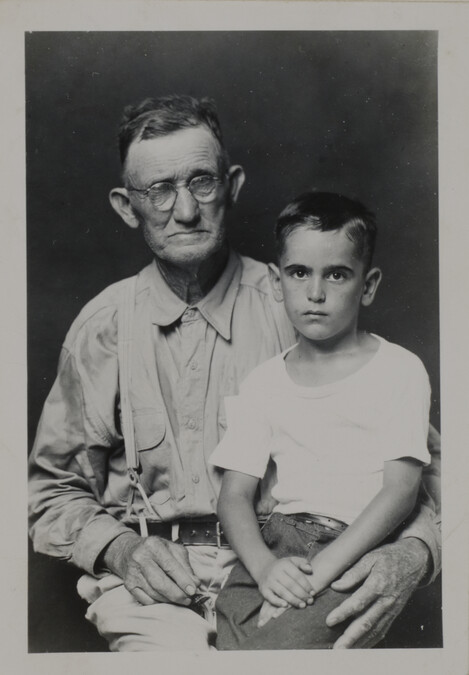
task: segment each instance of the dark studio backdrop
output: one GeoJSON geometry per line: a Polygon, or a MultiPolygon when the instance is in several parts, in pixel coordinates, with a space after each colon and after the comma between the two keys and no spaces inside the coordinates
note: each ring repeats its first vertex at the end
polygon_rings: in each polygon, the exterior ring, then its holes
{"type": "MultiPolygon", "coordinates": [[[[364,327],[419,354],[428,369],[433,391],[432,422],[439,428],[437,57],[437,33],[425,31],[309,32],[39,32],[26,34],[26,80],[29,431],[31,446],[43,403],[53,383],[61,343],[72,320],[87,301],[112,282],[135,273],[151,259],[139,232],[128,229],[109,206],[108,190],[120,184],[116,131],[124,106],[150,96],[179,92],[215,98],[231,160],[244,166],[248,178],[235,208],[229,215],[232,244],[241,252],[264,261],[273,260],[272,227],[279,212],[288,201],[306,189],[337,191],[359,199],[376,213],[379,230],[376,260],[385,275],[374,304],[363,316],[364,327]]],[[[76,598],[74,584],[80,573],[69,565],[31,553],[29,587],[29,651],[95,651],[107,648],[82,617],[86,607],[76,598]]],[[[441,604],[439,582],[416,593],[383,645],[389,647],[441,647],[441,604]]]]}

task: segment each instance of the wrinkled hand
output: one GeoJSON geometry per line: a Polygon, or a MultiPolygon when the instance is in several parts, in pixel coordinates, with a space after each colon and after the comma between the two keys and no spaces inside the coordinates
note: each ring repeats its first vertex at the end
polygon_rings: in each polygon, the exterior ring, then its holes
{"type": "Polygon", "coordinates": [[[124,585],[137,601],[144,605],[148,605],[157,602],[165,602],[183,605],[189,605],[200,581],[192,571],[186,549],[182,545],[154,536],[142,538],[134,533],[122,535],[111,542],[104,555],[104,561],[107,567],[123,579],[124,585]]]}
{"type": "Polygon", "coordinates": [[[275,607],[281,607],[286,608],[290,605],[301,609],[312,602],[312,588],[307,576],[312,574],[311,566],[304,558],[293,556],[274,560],[266,566],[258,580],[259,589],[265,600],[275,607]]]}
{"type": "Polygon", "coordinates": [[[326,622],[328,626],[333,626],[351,617],[356,617],[335,644],[333,648],[369,648],[377,644],[385,635],[394,620],[402,610],[425,573],[429,557],[429,551],[423,542],[414,538],[408,538],[381,547],[368,553],[330,586],[337,591],[349,591],[362,582],[361,586],[348,598],[328,615],[326,622]]]}

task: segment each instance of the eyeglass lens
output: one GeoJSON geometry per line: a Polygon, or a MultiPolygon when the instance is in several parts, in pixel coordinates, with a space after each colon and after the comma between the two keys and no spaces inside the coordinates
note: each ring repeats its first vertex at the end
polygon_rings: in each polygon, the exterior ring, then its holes
{"type": "MultiPolygon", "coordinates": [[[[168,210],[172,208],[175,202],[178,192],[177,187],[171,183],[160,183],[160,184],[152,186],[148,192],[148,196],[153,206],[160,210],[168,210]]],[[[187,188],[195,199],[200,202],[209,202],[214,196],[215,190],[220,180],[210,175],[194,177],[187,186],[187,188]]]]}

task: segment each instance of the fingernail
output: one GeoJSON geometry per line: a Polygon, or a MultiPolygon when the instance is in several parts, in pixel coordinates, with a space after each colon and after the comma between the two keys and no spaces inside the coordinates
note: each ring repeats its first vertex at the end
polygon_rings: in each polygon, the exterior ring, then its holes
{"type": "Polygon", "coordinates": [[[188,594],[192,595],[194,594],[196,590],[194,586],[190,585],[186,586],[186,589],[185,589],[188,594]]]}
{"type": "Polygon", "coordinates": [[[312,597],[308,599],[307,602],[308,605],[312,605],[314,601],[314,597],[313,599],[312,597]]]}
{"type": "Polygon", "coordinates": [[[299,604],[299,608],[305,608],[306,606],[305,602],[300,602],[299,604]]]}

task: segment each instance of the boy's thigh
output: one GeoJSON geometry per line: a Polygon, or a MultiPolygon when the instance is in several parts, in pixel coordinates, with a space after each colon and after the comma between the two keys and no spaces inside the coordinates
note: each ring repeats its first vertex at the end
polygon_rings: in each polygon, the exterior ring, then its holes
{"type": "Polygon", "coordinates": [[[347,626],[346,622],[331,628],[326,625],[326,619],[329,613],[346,599],[351,594],[339,593],[329,588],[315,598],[314,604],[303,609],[291,608],[287,610],[276,619],[271,619],[268,623],[252,632],[248,638],[239,644],[239,648],[244,650],[309,649],[331,649],[334,643],[344,631],[347,626]]]}
{"type": "Polygon", "coordinates": [[[217,649],[226,650],[239,649],[242,642],[256,630],[260,607],[264,601],[256,583],[252,578],[242,563],[238,561],[232,570],[227,582],[220,592],[216,601],[217,619],[217,649]]]}
{"type": "MultiPolygon", "coordinates": [[[[329,588],[318,597],[313,605],[301,610],[292,608],[283,613],[279,618],[271,620],[261,628],[256,627],[263,599],[256,584],[242,564],[237,563],[217,601],[218,629],[217,647],[221,649],[329,649],[345,628],[343,624],[339,627],[332,629],[327,627],[325,620],[329,613],[346,599],[347,594],[334,592],[329,588]]],[[[312,557],[324,548],[337,537],[338,533],[330,532],[322,526],[305,524],[297,521],[292,517],[275,512],[264,527],[262,533],[267,545],[277,557],[291,556],[312,557]]]]}

